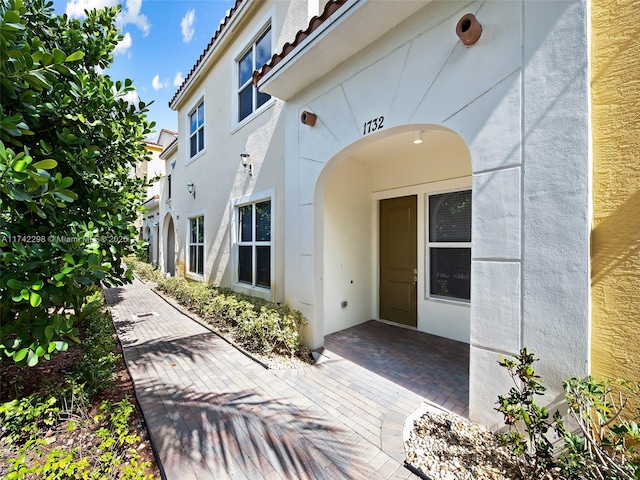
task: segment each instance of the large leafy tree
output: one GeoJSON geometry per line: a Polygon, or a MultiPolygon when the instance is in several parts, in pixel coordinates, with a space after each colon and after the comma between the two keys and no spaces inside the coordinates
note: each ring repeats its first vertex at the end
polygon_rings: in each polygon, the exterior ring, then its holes
{"type": "Polygon", "coordinates": [[[129,80],[115,82],[103,72],[113,61],[112,53],[121,37],[114,22],[121,7],[90,11],[83,21],[53,14],[52,3],[45,0],[0,0],[0,86],[0,351],[21,364],[35,365],[39,359],[67,349],[69,341],[77,341],[77,322],[81,319],[85,299],[99,284],[118,285],[131,280],[131,273],[121,264],[121,258],[134,250],[136,233],[132,224],[139,212],[143,197],[144,182],[131,174],[137,163],[148,159],[143,140],[154,126],[147,121],[145,103],[130,104],[125,98],[134,88],[129,80]]]}

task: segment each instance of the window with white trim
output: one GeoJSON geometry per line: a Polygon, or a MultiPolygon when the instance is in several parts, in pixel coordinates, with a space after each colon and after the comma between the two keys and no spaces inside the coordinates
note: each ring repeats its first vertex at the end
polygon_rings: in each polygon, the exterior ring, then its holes
{"type": "Polygon", "coordinates": [[[238,251],[237,258],[237,268],[238,282],[253,286],[267,288],[271,288],[271,253],[272,249],[271,238],[271,199],[239,206],[237,212],[238,223],[237,244],[238,251]]]}
{"type": "Polygon", "coordinates": [[[471,250],[471,190],[465,190],[432,195],[428,196],[428,214],[429,218],[428,245],[429,271],[429,296],[433,298],[440,298],[456,300],[470,300],[471,250]]]}
{"type": "Polygon", "coordinates": [[[259,70],[262,66],[268,62],[272,54],[272,36],[271,27],[269,24],[252,43],[240,56],[237,61],[238,83],[237,103],[238,115],[238,123],[246,118],[267,102],[272,96],[261,92],[253,85],[252,79],[252,75],[255,70],[259,70]]]}
{"type": "Polygon", "coordinates": [[[189,219],[190,223],[189,238],[189,272],[201,275],[204,275],[204,216],[197,216],[189,219]]]}
{"type": "Polygon", "coordinates": [[[204,149],[204,100],[189,114],[190,134],[190,158],[194,157],[197,154],[204,149]]]}

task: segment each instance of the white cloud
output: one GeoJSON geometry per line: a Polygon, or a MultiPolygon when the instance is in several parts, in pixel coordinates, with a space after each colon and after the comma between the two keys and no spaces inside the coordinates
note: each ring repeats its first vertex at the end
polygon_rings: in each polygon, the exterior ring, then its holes
{"type": "Polygon", "coordinates": [[[142,31],[145,36],[149,34],[151,27],[147,16],[140,13],[142,4],[142,0],[127,0],[122,12],[119,20],[125,25],[130,23],[135,25],[142,31]]]}
{"type": "Polygon", "coordinates": [[[183,42],[187,43],[191,41],[194,35],[195,31],[194,25],[195,19],[195,9],[190,9],[181,20],[181,27],[183,38],[183,42]]]}
{"type": "MultiPolygon", "coordinates": [[[[140,13],[142,4],[142,0],[126,0],[121,13],[116,21],[123,26],[129,24],[134,24],[142,31],[145,36],[149,34],[151,27],[147,16],[140,13]]],[[[114,7],[120,3],[120,0],[69,0],[66,5],[65,13],[72,18],[85,18],[84,10],[100,9],[106,7],[114,7]]]]}
{"type": "Polygon", "coordinates": [[[183,83],[184,79],[182,73],[183,72],[177,72],[174,78],[173,82],[173,86],[178,87],[183,83]]]}
{"type": "Polygon", "coordinates": [[[118,0],[71,0],[67,2],[65,12],[70,18],[85,18],[84,10],[100,9],[106,7],[112,7],[118,5],[118,0]]]}
{"type": "Polygon", "coordinates": [[[156,74],[153,79],[152,82],[152,86],[156,91],[167,87],[169,82],[168,81],[162,82],[158,74],[156,74]]]}
{"type": "Polygon", "coordinates": [[[136,90],[130,91],[120,95],[113,85],[112,91],[116,98],[120,98],[124,100],[128,103],[137,107],[140,101],[139,95],[136,90]]]}
{"type": "Polygon", "coordinates": [[[117,55],[126,53],[132,45],[132,38],[129,32],[126,32],[123,39],[117,44],[114,50],[114,55],[117,55]]]}

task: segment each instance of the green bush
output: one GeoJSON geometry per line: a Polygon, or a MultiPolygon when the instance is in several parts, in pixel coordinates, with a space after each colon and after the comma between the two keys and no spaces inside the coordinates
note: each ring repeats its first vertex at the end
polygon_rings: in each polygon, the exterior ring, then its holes
{"type": "Polygon", "coordinates": [[[533,364],[537,359],[524,347],[514,359],[501,358],[500,365],[507,369],[514,382],[508,394],[499,396],[496,410],[502,413],[509,431],[500,435],[500,440],[523,460],[521,467],[523,477],[527,479],[540,479],[551,473],[569,479],[618,480],[632,480],[640,478],[640,453],[637,448],[640,443],[640,407],[640,382],[633,383],[620,380],[614,383],[615,389],[609,380],[596,381],[591,375],[584,379],[572,378],[563,383],[567,405],[567,415],[577,427],[573,430],[567,429],[562,415],[557,410],[550,421],[546,407],[536,404],[535,395],[543,395],[546,389],[534,371],[533,364]],[[547,434],[553,430],[562,441],[557,445],[552,444],[547,434]],[[636,409],[631,413],[629,406],[636,409]]]}
{"type": "MultiPolygon", "coordinates": [[[[93,422],[100,422],[104,425],[97,430],[97,436],[100,442],[92,452],[84,449],[84,455],[79,447],[68,450],[54,448],[43,454],[41,447],[45,444],[45,439],[35,437],[28,440],[19,448],[15,457],[9,460],[9,467],[4,478],[8,480],[16,480],[24,478],[119,478],[125,480],[149,480],[154,477],[143,472],[151,465],[147,462],[139,462],[140,456],[134,447],[140,440],[139,436],[129,431],[128,420],[134,409],[133,404],[126,398],[113,405],[108,401],[102,402],[99,414],[94,417],[93,422]]],[[[69,428],[76,428],[73,424],[69,428]]]]}
{"type": "Polygon", "coordinates": [[[230,331],[234,341],[250,352],[265,354],[277,354],[291,356],[298,356],[302,349],[302,337],[300,330],[306,324],[306,320],[299,311],[291,309],[285,305],[278,305],[261,298],[235,292],[227,288],[212,287],[200,282],[193,282],[181,277],[166,277],[150,265],[128,257],[127,262],[140,277],[156,282],[158,290],[173,298],[179,303],[212,324],[230,331]]]}
{"type": "Polygon", "coordinates": [[[120,357],[114,353],[117,345],[114,333],[114,328],[110,314],[104,307],[104,299],[102,291],[98,291],[91,296],[88,303],[89,311],[85,316],[83,322],[86,327],[86,336],[82,344],[84,352],[82,359],[75,364],[69,376],[71,383],[77,385],[84,384],[84,393],[87,399],[100,390],[111,385],[113,373],[120,357]]]}
{"type": "Polygon", "coordinates": [[[20,438],[28,437],[36,433],[42,426],[51,426],[57,421],[60,410],[57,399],[53,396],[46,398],[38,394],[30,394],[32,395],[0,404],[0,438],[5,438],[7,442],[12,442],[20,438]]]}
{"type": "Polygon", "coordinates": [[[134,448],[141,439],[135,434],[130,432],[128,421],[135,407],[127,398],[113,405],[108,401],[102,402],[99,414],[91,418],[89,400],[99,391],[110,385],[119,357],[114,352],[116,348],[116,339],[111,318],[104,308],[102,292],[95,292],[83,308],[83,321],[87,334],[81,345],[84,352],[82,359],[73,366],[65,381],[55,385],[48,383],[42,386],[38,392],[0,404],[0,438],[14,453],[7,463],[3,478],[9,479],[36,478],[116,478],[136,480],[144,480],[152,478],[144,473],[149,467],[148,463],[139,461],[141,457],[134,448]],[[57,426],[63,419],[74,419],[66,424],[69,430],[86,428],[91,429],[91,422],[101,422],[97,434],[100,444],[84,448],[65,449],[55,448],[45,451],[44,431],[57,426]]]}

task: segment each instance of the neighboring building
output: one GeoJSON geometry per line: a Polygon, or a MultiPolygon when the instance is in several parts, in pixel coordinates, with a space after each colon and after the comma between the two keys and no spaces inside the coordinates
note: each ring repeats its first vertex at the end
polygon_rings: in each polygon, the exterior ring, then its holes
{"type": "Polygon", "coordinates": [[[138,178],[157,179],[147,189],[146,198],[143,204],[145,212],[139,220],[138,228],[142,239],[148,242],[148,261],[154,265],[159,265],[159,241],[160,237],[159,232],[159,209],[160,189],[162,178],[165,172],[164,160],[160,156],[164,149],[177,138],[177,133],[162,128],[155,142],[147,140],[145,143],[146,148],[151,152],[151,160],[139,164],[136,169],[136,174],[138,178]]]}
{"type": "MultiPolygon", "coordinates": [[[[184,276],[184,262],[180,262],[177,256],[177,245],[175,224],[173,220],[174,172],[176,166],[179,142],[177,136],[173,142],[168,145],[160,155],[161,160],[165,163],[164,169],[165,175],[160,183],[159,219],[161,219],[159,253],[161,261],[159,265],[162,271],[171,276],[175,276],[177,272],[181,272],[181,276],[184,276]]],[[[181,196],[185,196],[187,193],[184,189],[181,196]]],[[[178,216],[175,221],[180,221],[178,216]]],[[[183,184],[181,188],[186,188],[183,184]]]]}
{"type": "MultiPolygon", "coordinates": [[[[622,312],[609,320],[607,299],[639,280],[637,135],[624,136],[637,142],[610,153],[604,166],[620,153],[628,165],[614,182],[635,178],[622,198],[615,198],[604,178],[592,193],[592,137],[595,151],[625,125],[608,118],[606,112],[591,111],[590,43],[613,41],[610,53],[626,47],[605,27],[590,29],[591,15],[606,9],[619,27],[625,25],[624,7],[609,7],[597,0],[591,14],[587,0],[458,2],[394,1],[356,0],[250,2],[238,0],[170,104],[179,114],[179,140],[163,154],[168,174],[161,205],[163,268],[191,279],[234,288],[300,309],[309,321],[304,338],[313,349],[322,346],[325,335],[374,318],[381,319],[470,344],[470,418],[491,425],[499,420],[494,408],[497,395],[510,389],[510,378],[498,364],[500,355],[512,355],[525,345],[539,357],[538,369],[555,401],[562,398],[561,382],[568,377],[616,371],[591,357],[613,340],[630,376],[638,374],[638,298],[618,296],[616,305],[628,302],[633,345],[608,330],[624,323],[622,312]],[[623,201],[626,233],[616,260],[603,266],[602,280],[594,278],[593,316],[590,270],[599,259],[591,254],[592,203],[598,223],[623,201]],[[460,41],[479,26],[483,27],[478,41],[467,46],[460,41]],[[629,281],[609,278],[610,268],[622,268],[629,281]]],[[[603,99],[623,81],[603,63],[610,82],[593,89],[595,100],[603,99]]],[[[610,227],[599,249],[618,248],[608,239],[617,229],[610,227]]],[[[629,48],[619,61],[638,62],[629,48]]],[[[627,120],[638,118],[638,106],[627,120]]]]}
{"type": "Polygon", "coordinates": [[[635,20],[640,10],[638,2],[612,2],[605,0],[592,0],[591,5],[591,75],[593,158],[593,226],[591,234],[591,264],[592,308],[591,316],[592,350],[591,372],[595,375],[640,380],[640,54],[640,27],[635,20]]]}

